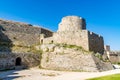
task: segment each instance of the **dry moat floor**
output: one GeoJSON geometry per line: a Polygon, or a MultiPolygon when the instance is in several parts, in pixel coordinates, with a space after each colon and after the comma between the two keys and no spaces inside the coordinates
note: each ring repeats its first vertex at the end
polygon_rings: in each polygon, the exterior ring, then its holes
{"type": "Polygon", "coordinates": [[[47,70],[35,68],[31,68],[31,69],[20,70],[16,70],[4,71],[0,72],[0,79],[5,80],[84,80],[90,78],[103,76],[108,75],[120,73],[120,69],[118,69],[102,72],[71,72],[57,71],[47,70]]]}

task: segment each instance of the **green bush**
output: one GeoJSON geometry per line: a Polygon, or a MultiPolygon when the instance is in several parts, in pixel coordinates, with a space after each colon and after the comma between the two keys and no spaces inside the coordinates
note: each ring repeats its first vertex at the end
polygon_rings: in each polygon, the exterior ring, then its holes
{"type": "Polygon", "coordinates": [[[99,58],[101,60],[103,60],[102,55],[100,53],[96,53],[95,56],[99,58]]]}
{"type": "Polygon", "coordinates": [[[56,44],[56,46],[60,46],[65,48],[69,48],[79,50],[86,52],[90,52],[91,51],[87,51],[80,46],[67,44],[56,44]]]}

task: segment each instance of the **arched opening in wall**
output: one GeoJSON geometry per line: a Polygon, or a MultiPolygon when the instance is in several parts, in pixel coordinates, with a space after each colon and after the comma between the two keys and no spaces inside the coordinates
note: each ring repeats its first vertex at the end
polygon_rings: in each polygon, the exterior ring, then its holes
{"type": "Polygon", "coordinates": [[[41,44],[43,44],[43,39],[41,39],[41,44]]]}
{"type": "Polygon", "coordinates": [[[16,59],[15,65],[17,66],[21,66],[21,59],[22,58],[18,57],[16,59]]]}
{"type": "Polygon", "coordinates": [[[53,43],[53,40],[50,42],[53,43]]]}

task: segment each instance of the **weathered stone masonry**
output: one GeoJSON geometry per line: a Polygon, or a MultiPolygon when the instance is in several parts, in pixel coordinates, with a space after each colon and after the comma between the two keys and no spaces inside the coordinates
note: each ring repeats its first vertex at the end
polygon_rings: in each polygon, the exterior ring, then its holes
{"type": "MultiPolygon", "coordinates": [[[[44,34],[46,38],[47,37],[52,36],[52,31],[42,28],[38,27],[35,27],[29,24],[22,23],[9,21],[1,20],[0,21],[0,43],[11,43],[12,45],[25,46],[31,46],[35,44],[39,44],[40,42],[40,34],[44,34]]],[[[3,52],[3,49],[0,49],[0,51],[2,50],[3,52]]],[[[6,51],[5,49],[4,51],[6,51]]]]}
{"type": "MultiPolygon", "coordinates": [[[[29,50],[33,45],[37,45],[40,44],[40,34],[44,34],[45,38],[46,37],[52,36],[52,31],[42,28],[38,27],[35,27],[30,24],[21,23],[17,22],[2,20],[0,20],[0,70],[9,69],[14,69],[16,65],[17,66],[22,66],[24,68],[38,66],[40,63],[40,54],[36,54],[29,51],[29,50]]],[[[31,50],[33,50],[32,48],[31,50]]]]}
{"type": "Polygon", "coordinates": [[[0,65],[0,69],[12,69],[16,67],[14,66],[20,65],[24,67],[38,66],[40,62],[40,64],[42,68],[60,70],[74,70],[97,71],[101,71],[113,69],[112,65],[110,63],[102,62],[99,58],[95,57],[93,53],[88,51],[98,52],[102,54],[103,54],[104,50],[104,44],[103,37],[96,34],[87,30],[86,29],[86,24],[85,19],[82,18],[77,16],[68,16],[63,18],[59,25],[58,31],[54,33],[46,29],[42,28],[34,27],[30,24],[21,23],[17,22],[6,21],[4,20],[0,20],[0,65]],[[35,47],[39,49],[37,50],[42,50],[43,54],[33,54],[26,49],[32,48],[31,49],[33,50],[35,47]],[[69,46],[71,45],[75,47],[73,48],[65,48],[62,46],[59,45],[64,45],[69,46]],[[77,47],[81,46],[82,48],[80,49],[77,47]],[[4,54],[7,52],[9,52],[8,54],[4,54]],[[14,50],[17,50],[17,51],[14,52],[14,50]],[[35,45],[34,46],[34,47],[31,46],[35,45]],[[26,52],[21,52],[24,51],[26,52]]]}
{"type": "Polygon", "coordinates": [[[41,42],[42,43],[43,43],[40,47],[41,51],[42,49],[43,51],[41,62],[41,67],[46,69],[61,70],[78,71],[102,71],[109,70],[113,69],[113,68],[110,62],[105,62],[100,59],[100,57],[96,56],[96,52],[99,56],[104,53],[104,42],[103,37],[87,30],[86,31],[86,26],[85,19],[82,18],[77,16],[66,16],[68,17],[64,17],[60,23],[58,29],[58,31],[54,33],[52,37],[44,38],[42,34],[41,37],[42,35],[41,42]],[[94,52],[89,52],[92,51],[94,52]],[[99,54],[100,53],[102,54],[99,54]]]}
{"type": "Polygon", "coordinates": [[[90,51],[94,51],[96,54],[98,52],[103,54],[104,52],[104,42],[103,37],[92,32],[88,31],[88,38],[89,42],[88,46],[89,44],[89,49],[90,51]]]}
{"type": "Polygon", "coordinates": [[[90,51],[94,51],[95,53],[98,52],[102,54],[104,53],[104,42],[103,37],[96,34],[87,30],[86,29],[85,31],[86,27],[85,19],[81,18],[82,17],[72,16],[66,16],[68,17],[64,17],[61,22],[60,21],[59,27],[57,32],[53,34],[53,36],[49,38],[46,38],[42,41],[45,43],[52,43],[50,42],[58,43],[62,43],[74,45],[80,46],[84,48],[86,50],[90,51]]]}
{"type": "Polygon", "coordinates": [[[35,54],[29,53],[30,54],[22,53],[14,53],[0,52],[0,70],[11,69],[15,69],[17,65],[18,66],[21,66],[23,68],[34,67],[39,65],[40,63],[40,55],[39,54],[35,54]]]}

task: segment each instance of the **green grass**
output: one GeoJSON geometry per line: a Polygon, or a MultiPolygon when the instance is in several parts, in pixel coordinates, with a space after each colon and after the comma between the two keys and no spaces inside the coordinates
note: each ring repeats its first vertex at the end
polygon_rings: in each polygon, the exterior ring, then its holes
{"type": "Polygon", "coordinates": [[[120,74],[113,74],[115,75],[111,75],[100,77],[88,79],[86,80],[120,80],[120,74]]]}
{"type": "Polygon", "coordinates": [[[88,51],[84,49],[80,46],[67,44],[61,43],[63,44],[55,44],[58,46],[65,48],[69,48],[78,50],[83,51],[89,53],[92,51],[88,51]]]}

